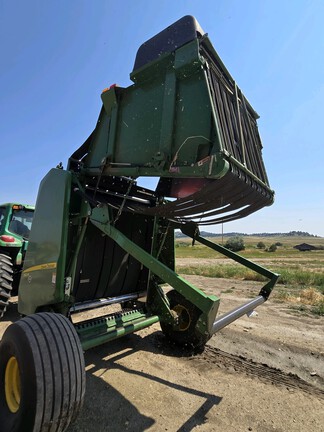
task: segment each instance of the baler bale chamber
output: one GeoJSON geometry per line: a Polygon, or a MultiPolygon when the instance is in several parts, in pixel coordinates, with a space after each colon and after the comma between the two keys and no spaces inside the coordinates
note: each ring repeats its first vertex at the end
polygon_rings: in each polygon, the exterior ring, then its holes
{"type": "MultiPolygon", "coordinates": [[[[32,229],[19,290],[19,312],[27,317],[14,325],[33,326],[35,332],[42,330],[42,341],[54,324],[63,334],[62,325],[76,345],[73,355],[81,349],[85,350],[158,322],[167,337],[178,344],[201,348],[215,332],[265,301],[277,280],[277,275],[200,236],[198,226],[222,223],[241,218],[273,202],[273,192],[270,188],[262,158],[262,148],[256,121],[258,116],[242,93],[218,56],[207,36],[193,17],[186,16],[143,44],[138,51],[131,77],[133,84],[126,88],[113,85],[101,94],[103,104],[96,127],[84,144],[70,157],[66,171],[59,167],[51,170],[40,184],[32,229]],[[174,236],[175,229],[261,274],[269,279],[253,300],[217,318],[219,299],[216,295],[207,295],[175,273],[174,236]],[[75,313],[109,306],[120,305],[118,313],[109,312],[70,325],[75,313]],[[138,185],[138,177],[155,177],[159,179],[155,191],[138,185]],[[173,289],[166,293],[164,283],[173,289]]],[[[84,393],[81,389],[73,407],[67,411],[77,413],[84,393]]],[[[67,351],[60,348],[63,343],[59,337],[58,351],[67,351]]]]}

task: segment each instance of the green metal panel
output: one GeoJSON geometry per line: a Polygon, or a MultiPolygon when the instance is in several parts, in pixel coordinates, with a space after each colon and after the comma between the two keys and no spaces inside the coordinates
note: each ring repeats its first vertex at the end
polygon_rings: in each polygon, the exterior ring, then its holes
{"type": "Polygon", "coordinates": [[[93,132],[92,143],[97,143],[97,145],[91,145],[89,152],[88,158],[89,164],[92,168],[92,170],[100,172],[99,168],[100,168],[103,162],[108,155],[108,142],[107,137],[109,134],[109,132],[112,128],[110,124],[110,117],[108,117],[106,112],[103,108],[100,113],[95,131],[93,132]]]}
{"type": "Polygon", "coordinates": [[[64,279],[67,244],[67,235],[71,178],[71,172],[56,169],[52,169],[41,182],[38,194],[34,219],[30,235],[29,247],[26,254],[19,290],[19,297],[18,308],[19,312],[25,315],[33,313],[41,306],[61,303],[65,298],[64,279]]]}
{"type": "MultiPolygon", "coordinates": [[[[194,41],[178,50],[175,55],[168,55],[144,67],[131,76],[135,84],[127,88],[113,87],[103,93],[102,98],[106,115],[101,112],[95,133],[85,165],[94,170],[103,164],[103,157],[107,158],[105,174],[112,173],[119,167],[120,174],[129,175],[135,171],[132,167],[136,166],[136,172],[141,175],[188,176],[201,176],[203,170],[196,165],[203,157],[210,155],[212,147],[218,159],[221,143],[211,115],[212,107],[210,96],[198,50],[198,42],[194,41]],[[185,169],[174,172],[169,167],[175,156],[178,164],[185,169]]],[[[224,163],[219,166],[216,162],[212,176],[224,175],[224,163]]],[[[208,176],[206,169],[202,174],[208,176]]]]}
{"type": "Polygon", "coordinates": [[[125,312],[121,314],[117,314],[106,317],[103,317],[75,324],[76,330],[80,338],[83,349],[86,350],[107,342],[130,333],[138,331],[159,321],[159,317],[155,315],[150,315],[141,310],[134,310],[136,311],[125,312]]]}
{"type": "Polygon", "coordinates": [[[119,108],[118,126],[113,157],[113,162],[119,163],[130,162],[134,164],[141,165],[151,162],[154,155],[159,149],[159,137],[161,125],[164,90],[161,78],[159,81],[149,82],[145,86],[145,88],[139,88],[135,86],[130,87],[123,95],[119,108]],[[123,143],[131,143],[131,145],[124,146],[123,143]],[[139,123],[142,127],[138,128],[139,123]]]}

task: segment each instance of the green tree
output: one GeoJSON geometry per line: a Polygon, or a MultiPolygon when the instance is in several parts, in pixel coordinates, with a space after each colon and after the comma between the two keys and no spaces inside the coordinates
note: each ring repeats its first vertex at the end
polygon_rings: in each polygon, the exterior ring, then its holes
{"type": "Polygon", "coordinates": [[[257,243],[257,248],[260,249],[265,249],[266,246],[265,246],[264,242],[261,241],[257,243]]]}
{"type": "Polygon", "coordinates": [[[278,249],[277,248],[276,244],[272,244],[267,250],[269,252],[274,252],[278,249]]]}
{"type": "Polygon", "coordinates": [[[237,252],[245,249],[245,247],[243,239],[240,237],[236,236],[236,237],[229,238],[225,244],[225,247],[230,250],[234,252],[237,252]]]}

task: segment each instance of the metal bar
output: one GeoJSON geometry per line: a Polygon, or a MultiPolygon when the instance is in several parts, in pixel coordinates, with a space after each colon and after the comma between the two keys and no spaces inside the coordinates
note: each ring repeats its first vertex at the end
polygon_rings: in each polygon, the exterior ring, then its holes
{"type": "Polygon", "coordinates": [[[129,322],[124,326],[116,328],[110,329],[105,333],[92,336],[91,338],[81,340],[83,339],[79,334],[81,343],[83,350],[87,350],[94,347],[105,343],[109,341],[140,330],[144,328],[148,327],[159,321],[159,317],[155,315],[142,320],[138,322],[129,322]]]}
{"type": "MultiPolygon", "coordinates": [[[[88,215],[90,207],[88,203],[84,200],[82,200],[81,208],[80,213],[76,219],[79,225],[78,228],[79,232],[76,246],[72,253],[69,264],[67,267],[66,274],[67,277],[71,276],[71,290],[73,290],[78,257],[86,231],[88,222],[88,215]],[[83,219],[83,225],[81,223],[83,219]]],[[[78,179],[75,177],[76,181],[78,185],[78,192],[82,195],[85,193],[78,179]]],[[[65,294],[70,294],[69,292],[65,294]]]]}
{"type": "Polygon", "coordinates": [[[239,129],[241,145],[243,159],[243,163],[246,167],[245,147],[245,145],[243,133],[241,118],[241,113],[240,109],[239,102],[238,90],[236,82],[234,82],[234,91],[235,97],[236,107],[239,129]]]}
{"type": "Polygon", "coordinates": [[[125,301],[135,300],[146,295],[146,292],[139,292],[141,293],[129,294],[115,297],[107,298],[103,298],[92,301],[88,301],[84,302],[76,303],[70,308],[70,312],[72,313],[77,312],[84,310],[96,308],[113,304],[127,302],[125,301]]]}
{"type": "Polygon", "coordinates": [[[206,70],[205,68],[204,70],[204,76],[209,98],[211,104],[211,108],[212,116],[214,122],[216,135],[215,136],[215,141],[213,147],[213,153],[219,152],[224,150],[225,149],[223,132],[222,131],[221,125],[216,112],[217,106],[212,102],[216,99],[215,94],[215,90],[209,80],[209,75],[206,70]]]}
{"type": "Polygon", "coordinates": [[[243,257],[216,243],[214,243],[204,238],[199,235],[195,235],[194,239],[205,245],[226,256],[258,273],[267,278],[271,279],[275,276],[280,276],[271,271],[259,265],[254,262],[243,257]]]}
{"type": "Polygon", "coordinates": [[[228,257],[261,275],[269,279],[269,280],[261,289],[259,295],[263,297],[266,301],[270,294],[280,275],[269,270],[237,254],[218,244],[212,242],[200,236],[199,233],[198,227],[191,224],[190,226],[189,223],[186,230],[186,226],[180,228],[182,232],[190,237],[194,240],[199,242],[224,255],[228,257]]]}
{"type": "Polygon", "coordinates": [[[212,329],[212,334],[213,334],[220,330],[242,316],[254,310],[258,306],[265,302],[266,298],[262,296],[258,296],[258,297],[239,307],[234,309],[215,320],[212,329]]]}
{"type": "MultiPolygon", "coordinates": [[[[126,198],[125,194],[118,193],[116,192],[112,192],[108,190],[103,190],[98,189],[97,192],[100,194],[112,196],[114,198],[118,198],[123,199],[127,198],[127,201],[131,201],[138,202],[138,203],[150,205],[152,201],[142,198],[131,196],[127,196],[126,198]]],[[[95,191],[95,189],[96,188],[87,186],[86,190],[89,191],[95,191]]]]}

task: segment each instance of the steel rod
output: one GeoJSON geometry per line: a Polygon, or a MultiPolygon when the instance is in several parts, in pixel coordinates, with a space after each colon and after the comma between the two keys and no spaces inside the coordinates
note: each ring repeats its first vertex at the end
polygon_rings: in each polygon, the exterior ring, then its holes
{"type": "Polygon", "coordinates": [[[237,319],[246,314],[254,310],[258,306],[265,302],[267,300],[263,296],[259,296],[241,306],[223,315],[217,319],[215,321],[212,328],[212,335],[237,319]]]}
{"type": "Polygon", "coordinates": [[[89,301],[77,303],[72,306],[70,310],[71,313],[78,312],[84,310],[96,308],[113,304],[127,302],[125,301],[135,300],[142,297],[145,297],[146,293],[147,292],[139,292],[141,293],[127,294],[125,295],[108,298],[103,298],[92,301],[89,301]]]}

